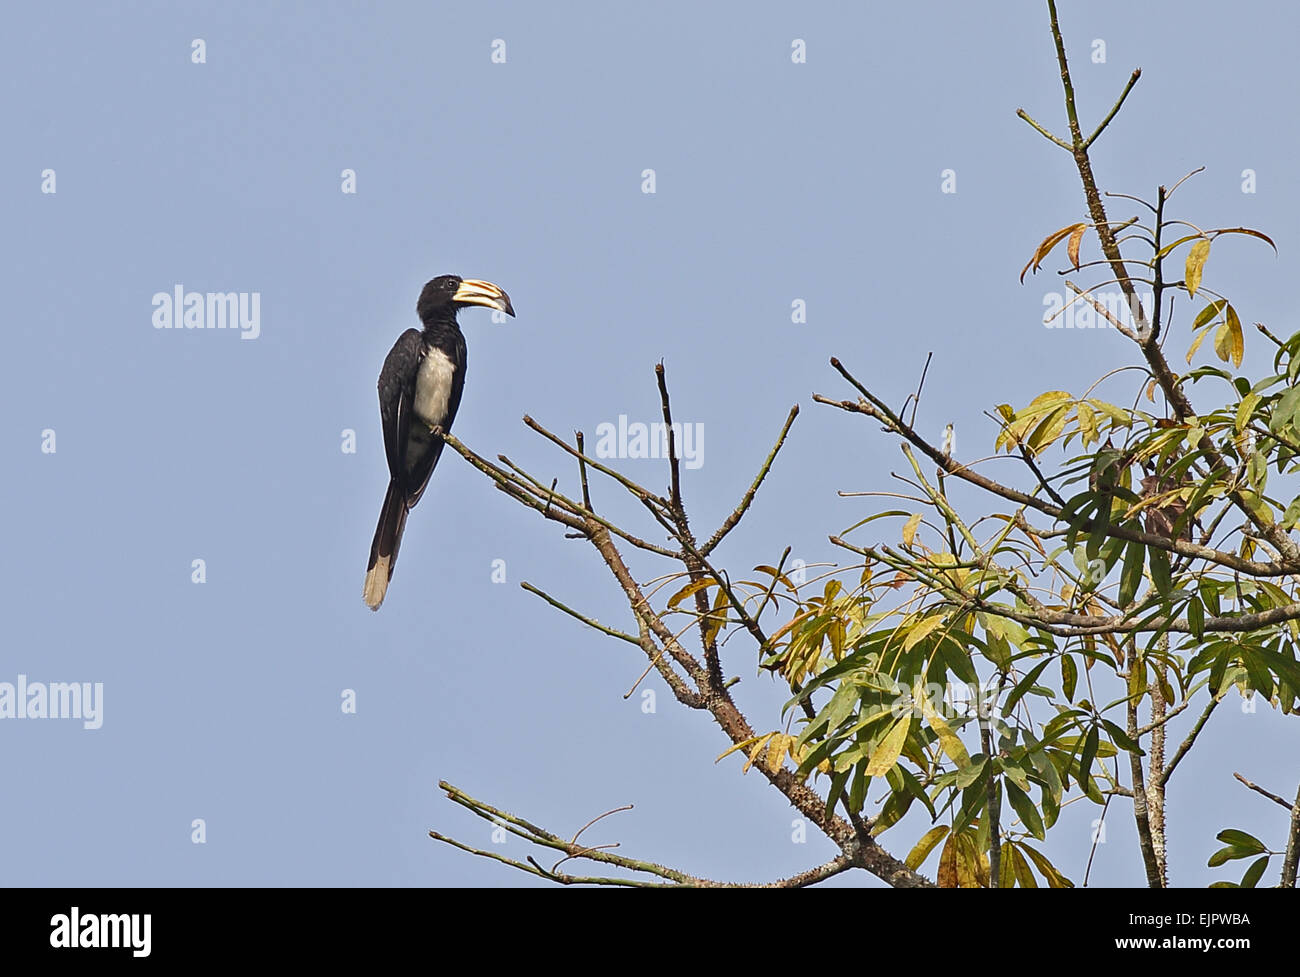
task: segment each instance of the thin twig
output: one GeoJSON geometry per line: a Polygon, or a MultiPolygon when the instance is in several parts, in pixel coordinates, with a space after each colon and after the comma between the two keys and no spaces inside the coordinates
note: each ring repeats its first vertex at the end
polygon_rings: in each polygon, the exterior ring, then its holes
{"type": "Polygon", "coordinates": [[[1093,133],[1084,142],[1083,146],[1085,150],[1090,147],[1119,111],[1131,91],[1141,76],[1141,68],[1136,68],[1132,73],[1118,100],[1093,133]]]}
{"type": "Polygon", "coordinates": [[[1293,808],[1292,803],[1243,777],[1240,773],[1234,772],[1233,777],[1252,790],[1273,801],[1289,811],[1293,808]]]}
{"type": "Polygon", "coordinates": [[[708,556],[735,527],[746,513],[784,443],[790,429],[799,412],[797,403],[791,409],[772,449],[767,456],[755,478],[737,506],[713,535],[700,549],[701,554],[708,556]]]}

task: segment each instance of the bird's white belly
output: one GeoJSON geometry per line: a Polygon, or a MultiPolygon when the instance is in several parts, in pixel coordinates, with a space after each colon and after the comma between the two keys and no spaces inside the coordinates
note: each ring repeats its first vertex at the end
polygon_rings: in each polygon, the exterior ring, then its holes
{"type": "Polygon", "coordinates": [[[429,351],[420,362],[415,385],[414,410],[417,417],[430,427],[444,425],[446,421],[453,383],[454,365],[451,359],[441,350],[434,348],[429,351]]]}

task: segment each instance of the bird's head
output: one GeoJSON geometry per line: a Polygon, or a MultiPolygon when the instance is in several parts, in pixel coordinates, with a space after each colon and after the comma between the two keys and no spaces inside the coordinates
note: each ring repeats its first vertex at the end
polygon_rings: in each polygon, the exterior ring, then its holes
{"type": "Polygon", "coordinates": [[[431,280],[423,288],[417,304],[417,313],[422,321],[450,318],[461,308],[475,305],[488,307],[515,316],[508,294],[498,286],[484,280],[464,279],[455,275],[444,275],[431,280]]]}

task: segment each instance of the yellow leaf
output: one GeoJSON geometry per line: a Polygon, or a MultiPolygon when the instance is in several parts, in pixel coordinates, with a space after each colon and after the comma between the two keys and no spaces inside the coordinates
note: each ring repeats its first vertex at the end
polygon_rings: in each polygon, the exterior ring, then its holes
{"type": "Polygon", "coordinates": [[[940,888],[958,888],[957,869],[957,835],[949,835],[941,852],[936,882],[940,888]]]}
{"type": "Polygon", "coordinates": [[[776,641],[799,624],[811,617],[815,616],[815,612],[811,610],[807,610],[801,612],[781,626],[769,639],[769,644],[776,641]]]}
{"type": "Polygon", "coordinates": [[[940,745],[944,752],[961,768],[968,767],[971,761],[969,755],[961,741],[935,710],[928,696],[924,695],[924,691],[918,682],[918,687],[913,693],[913,698],[920,703],[924,717],[939,738],[940,745]]]}
{"type": "Polygon", "coordinates": [[[1240,493],[1242,502],[1248,511],[1267,526],[1273,526],[1275,521],[1273,511],[1256,492],[1249,490],[1244,490],[1240,493]]]}
{"type": "Polygon", "coordinates": [[[1016,847],[1027,854],[1042,874],[1051,888],[1073,888],[1073,883],[1059,872],[1046,857],[1028,845],[1022,843],[1016,847]]]}
{"type": "Polygon", "coordinates": [[[1071,234],[1067,246],[1067,253],[1072,266],[1076,271],[1079,267],[1079,254],[1081,241],[1086,231],[1086,225],[1082,224],[1077,224],[1071,234]]]}
{"type": "Polygon", "coordinates": [[[1220,360],[1227,362],[1233,357],[1233,342],[1229,324],[1225,320],[1215,332],[1215,351],[1220,360]]]}
{"type": "Polygon", "coordinates": [[[746,748],[760,741],[771,737],[774,733],[760,734],[736,744],[726,750],[715,759],[715,763],[719,762],[732,753],[746,748]]]}
{"type": "Polygon", "coordinates": [[[1159,382],[1153,378],[1148,384],[1146,388],[1146,396],[1149,401],[1154,402],[1155,400],[1155,391],[1159,382]]]}
{"type": "Polygon", "coordinates": [[[776,733],[768,743],[764,757],[765,765],[770,772],[775,772],[781,768],[784,757],[788,751],[789,745],[794,742],[794,738],[781,733],[776,733]]]}
{"type": "Polygon", "coordinates": [[[701,590],[715,585],[717,581],[710,579],[699,579],[689,583],[671,597],[668,603],[668,608],[676,608],[681,601],[687,597],[692,595],[701,590]]]}
{"type": "Polygon", "coordinates": [[[710,614],[705,618],[705,626],[703,636],[703,641],[706,646],[711,646],[722,628],[727,623],[727,610],[731,605],[725,589],[719,588],[710,614]]]}
{"type": "Polygon", "coordinates": [[[927,617],[922,620],[911,629],[904,640],[903,647],[904,652],[910,651],[913,647],[943,624],[945,614],[939,613],[927,617]]]}
{"type": "Polygon", "coordinates": [[[1244,397],[1238,408],[1235,418],[1235,428],[1238,435],[1244,430],[1261,398],[1257,393],[1251,392],[1244,397]]]}
{"type": "Polygon", "coordinates": [[[1190,365],[1195,354],[1209,333],[1209,329],[1205,329],[1195,337],[1186,355],[1186,362],[1190,365]]]}
{"type": "Polygon", "coordinates": [[[1132,415],[1127,411],[1109,403],[1094,398],[1090,402],[1093,407],[1107,415],[1113,427],[1121,427],[1128,428],[1132,426],[1132,415]]]}
{"type": "Polygon", "coordinates": [[[902,533],[902,541],[905,546],[912,546],[916,531],[922,519],[922,513],[915,513],[908,519],[903,528],[902,533]]]}
{"type": "Polygon", "coordinates": [[[938,842],[948,834],[949,826],[945,824],[939,824],[925,833],[905,859],[907,865],[915,871],[919,869],[938,842]]]}
{"type": "Polygon", "coordinates": [[[759,739],[759,742],[750,750],[748,758],[742,769],[742,773],[747,773],[760,753],[768,743],[778,733],[769,733],[759,739]]]}
{"type": "Polygon", "coordinates": [[[1229,332],[1229,348],[1234,366],[1240,368],[1244,353],[1244,338],[1240,320],[1234,308],[1229,303],[1225,311],[1225,317],[1229,332]]]}
{"type": "Polygon", "coordinates": [[[1014,888],[1016,880],[1015,876],[1014,843],[1009,840],[1005,839],[1001,843],[1001,853],[1000,876],[997,883],[998,888],[1014,888]]]}
{"type": "Polygon", "coordinates": [[[1040,243],[1029,263],[1022,270],[1020,277],[1021,284],[1026,273],[1032,268],[1037,271],[1042,262],[1060,241],[1071,235],[1081,228],[1086,228],[1087,224],[1075,223],[1052,233],[1040,243]]]}
{"type": "Polygon", "coordinates": [[[870,777],[882,776],[894,766],[905,743],[912,717],[909,711],[892,726],[870,757],[865,770],[866,775],[870,777]]]}
{"type": "Polygon", "coordinates": [[[1022,888],[1038,888],[1037,882],[1024,856],[1016,849],[1012,849],[1011,853],[1014,857],[1014,870],[1017,880],[1022,888]]]}
{"type": "Polygon", "coordinates": [[[1045,412],[1053,406],[1065,401],[1069,401],[1074,398],[1066,391],[1048,391],[1034,398],[1025,410],[1017,413],[1019,417],[1045,412]]]}
{"type": "Polygon", "coordinates": [[[1054,410],[1043,420],[1029,437],[1027,441],[1027,447],[1034,455],[1039,455],[1061,435],[1069,419],[1069,409],[1067,405],[1054,410]]]}
{"type": "Polygon", "coordinates": [[[959,836],[959,843],[957,859],[957,865],[958,885],[963,888],[982,888],[987,878],[987,870],[983,874],[983,880],[981,878],[979,853],[972,838],[963,833],[959,836]]]}
{"type": "Polygon", "coordinates": [[[1080,431],[1085,447],[1095,441],[1100,441],[1095,415],[1091,407],[1086,402],[1080,402],[1077,406],[1077,413],[1080,431]]]}
{"type": "Polygon", "coordinates": [[[1211,245],[1209,240],[1199,240],[1189,250],[1185,268],[1185,283],[1190,296],[1194,297],[1195,293],[1200,285],[1204,266],[1209,255],[1211,245]]]}

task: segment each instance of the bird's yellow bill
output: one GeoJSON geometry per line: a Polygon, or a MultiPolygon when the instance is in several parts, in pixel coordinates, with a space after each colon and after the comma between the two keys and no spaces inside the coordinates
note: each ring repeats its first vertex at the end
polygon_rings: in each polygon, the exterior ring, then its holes
{"type": "Polygon", "coordinates": [[[490,307],[514,317],[514,312],[509,298],[505,291],[493,283],[481,280],[463,279],[453,298],[453,302],[490,307]]]}

